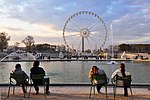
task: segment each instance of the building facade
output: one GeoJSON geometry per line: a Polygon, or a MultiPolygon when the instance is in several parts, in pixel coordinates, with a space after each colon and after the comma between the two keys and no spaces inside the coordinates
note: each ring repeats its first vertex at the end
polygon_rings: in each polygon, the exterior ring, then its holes
{"type": "Polygon", "coordinates": [[[118,45],[118,48],[120,52],[125,52],[123,51],[130,53],[149,53],[150,55],[150,44],[120,44],[122,45],[118,45]]]}

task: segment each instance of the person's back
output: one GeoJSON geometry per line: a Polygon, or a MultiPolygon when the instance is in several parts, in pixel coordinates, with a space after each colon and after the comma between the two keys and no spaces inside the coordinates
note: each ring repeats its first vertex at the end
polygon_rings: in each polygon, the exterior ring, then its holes
{"type": "MultiPolygon", "coordinates": [[[[126,75],[130,75],[130,73],[129,72],[125,70],[125,66],[122,62],[120,65],[120,68],[114,71],[112,75],[111,74],[111,78],[113,81],[116,75],[117,75],[121,77],[125,77],[126,75]]],[[[120,82],[120,84],[121,84],[121,83],[120,82]]]]}
{"type": "Polygon", "coordinates": [[[98,69],[98,74],[101,75],[106,75],[107,76],[104,70],[100,69],[98,69]]]}
{"type": "MultiPolygon", "coordinates": [[[[129,72],[125,70],[125,64],[123,63],[120,64],[120,69],[115,70],[111,77],[112,82],[116,81],[115,79],[116,75],[122,77],[124,77],[131,74],[129,72]]],[[[117,84],[124,85],[124,96],[128,96],[127,86],[126,86],[125,82],[121,81],[117,81],[117,83],[117,84]]]]}
{"type": "Polygon", "coordinates": [[[98,73],[99,75],[104,77],[106,79],[104,80],[99,80],[99,83],[102,84],[107,83],[107,80],[108,78],[104,70],[100,69],[98,69],[98,73]]]}
{"type": "Polygon", "coordinates": [[[22,74],[22,76],[23,74],[26,80],[28,77],[28,75],[21,69],[21,65],[20,64],[16,64],[15,69],[13,72],[13,74],[20,75],[22,74]]]}
{"type": "MultiPolygon", "coordinates": [[[[39,61],[35,61],[32,68],[29,70],[31,71],[31,75],[39,75],[44,74],[42,75],[45,76],[45,72],[43,68],[39,67],[39,61]]],[[[43,78],[43,79],[37,79],[32,81],[36,81],[36,85],[37,84],[41,85],[43,82],[43,81],[44,77],[43,78]]]]}
{"type": "Polygon", "coordinates": [[[35,75],[42,75],[43,78],[39,79],[31,79],[33,80],[33,84],[36,91],[36,94],[39,94],[39,89],[38,85],[42,85],[46,82],[47,82],[46,91],[46,93],[49,93],[49,78],[44,78],[45,74],[45,72],[43,68],[39,67],[40,62],[37,60],[35,62],[34,60],[33,67],[29,70],[31,71],[30,76],[35,75]]]}
{"type": "Polygon", "coordinates": [[[100,93],[100,90],[102,86],[102,84],[107,83],[107,76],[106,73],[104,72],[104,70],[100,69],[97,66],[93,66],[89,74],[89,77],[91,81],[94,82],[96,84],[97,90],[98,93],[100,93]],[[105,77],[105,80],[102,80],[98,78],[100,76],[102,76],[102,77],[104,76],[105,77]],[[96,78],[97,77],[97,78],[96,78]]]}
{"type": "Polygon", "coordinates": [[[28,75],[21,69],[21,65],[20,64],[16,64],[15,69],[12,74],[12,77],[16,80],[17,84],[21,84],[22,86],[23,92],[26,92],[25,87],[25,85],[29,84],[28,83],[28,82],[27,78],[28,80],[28,75]],[[22,78],[20,79],[17,78],[22,78]]]}
{"type": "Polygon", "coordinates": [[[43,68],[39,67],[39,61],[35,61],[32,68],[30,69],[31,73],[31,75],[34,74],[35,75],[40,74],[44,74],[45,76],[45,72],[43,68]]]}

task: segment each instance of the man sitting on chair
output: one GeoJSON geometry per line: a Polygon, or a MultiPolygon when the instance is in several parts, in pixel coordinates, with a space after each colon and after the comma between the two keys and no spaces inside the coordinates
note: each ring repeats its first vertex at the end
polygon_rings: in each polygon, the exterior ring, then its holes
{"type": "MultiPolygon", "coordinates": [[[[39,89],[38,85],[43,85],[43,80],[44,80],[44,84],[46,82],[47,83],[46,86],[46,94],[50,93],[49,92],[49,78],[44,78],[44,79],[34,79],[33,82],[34,87],[37,95],[38,93],[39,95],[39,89]]],[[[31,71],[31,75],[38,75],[43,74],[45,77],[45,72],[43,68],[39,67],[40,62],[37,60],[35,62],[34,60],[33,67],[29,70],[31,71]]]]}
{"type": "MultiPolygon", "coordinates": [[[[114,71],[114,72],[111,77],[111,80],[114,81],[115,79],[116,74],[117,75],[123,77],[127,76],[125,75],[130,75],[130,73],[129,72],[125,70],[125,65],[126,64],[122,63],[120,64],[120,68],[114,71]]],[[[128,94],[127,87],[125,83],[122,82],[124,81],[121,81],[117,84],[124,84],[124,96],[128,96],[128,94]]]]}
{"type": "Polygon", "coordinates": [[[18,76],[22,75],[23,76],[23,80],[22,78],[23,82],[19,83],[20,85],[21,83],[22,88],[24,93],[26,93],[25,85],[29,84],[28,83],[28,80],[27,79],[29,78],[27,74],[23,71],[20,64],[16,64],[15,69],[12,74],[13,77],[16,81],[18,85],[18,81],[18,80],[22,80],[21,79],[17,79],[15,76],[15,75],[18,76]]]}
{"type": "Polygon", "coordinates": [[[105,74],[104,70],[100,69],[96,66],[92,66],[92,68],[89,73],[89,77],[92,83],[93,81],[95,85],[96,83],[97,92],[100,93],[100,90],[102,86],[102,84],[107,83],[107,78],[108,80],[106,73],[105,74]],[[96,80],[94,79],[94,75],[97,76],[95,75],[100,75],[105,76],[106,79],[104,80],[96,80]]]}

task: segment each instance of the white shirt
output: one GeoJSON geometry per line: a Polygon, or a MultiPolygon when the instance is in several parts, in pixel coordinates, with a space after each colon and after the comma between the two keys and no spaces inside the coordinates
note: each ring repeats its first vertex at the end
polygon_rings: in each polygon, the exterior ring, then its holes
{"type": "MultiPolygon", "coordinates": [[[[115,70],[111,77],[112,80],[114,80],[114,77],[117,75],[122,77],[122,75],[120,69],[116,69],[118,70],[115,70]]],[[[121,86],[122,84],[123,86],[123,81],[118,81],[117,84],[121,86]]],[[[127,75],[129,75],[131,74],[127,71],[125,71],[126,76],[127,75]]]]}
{"type": "MultiPolygon", "coordinates": [[[[121,76],[122,78],[122,75],[120,69],[118,69],[114,71],[111,77],[111,79],[113,79],[115,75],[121,76]]],[[[126,76],[127,75],[129,75],[131,74],[127,71],[125,71],[126,76]]]]}

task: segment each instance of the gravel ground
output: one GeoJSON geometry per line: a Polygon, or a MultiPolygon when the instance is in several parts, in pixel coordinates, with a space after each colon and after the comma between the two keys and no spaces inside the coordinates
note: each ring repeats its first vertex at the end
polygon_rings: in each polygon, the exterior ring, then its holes
{"type": "MultiPolygon", "coordinates": [[[[8,87],[0,87],[1,89],[1,100],[99,100],[106,100],[105,90],[104,88],[101,89],[101,93],[99,94],[93,95],[93,93],[91,98],[89,98],[89,91],[90,87],[88,86],[53,86],[51,87],[50,88],[50,94],[46,95],[46,99],[44,96],[43,91],[43,87],[40,87],[40,93],[39,95],[35,95],[35,92],[33,87],[31,90],[31,97],[29,98],[24,98],[23,95],[21,87],[16,87],[14,96],[13,94],[12,96],[12,90],[9,98],[7,98],[7,93],[8,87]]],[[[147,89],[149,88],[132,88],[133,94],[133,99],[136,100],[150,100],[150,90],[147,89]]],[[[124,97],[123,94],[123,89],[118,87],[117,92],[116,100],[131,100],[131,97],[130,92],[129,90],[129,95],[128,97],[124,97]]],[[[108,87],[108,98],[107,100],[112,100],[114,99],[113,95],[113,91],[112,87],[108,87]]]]}

